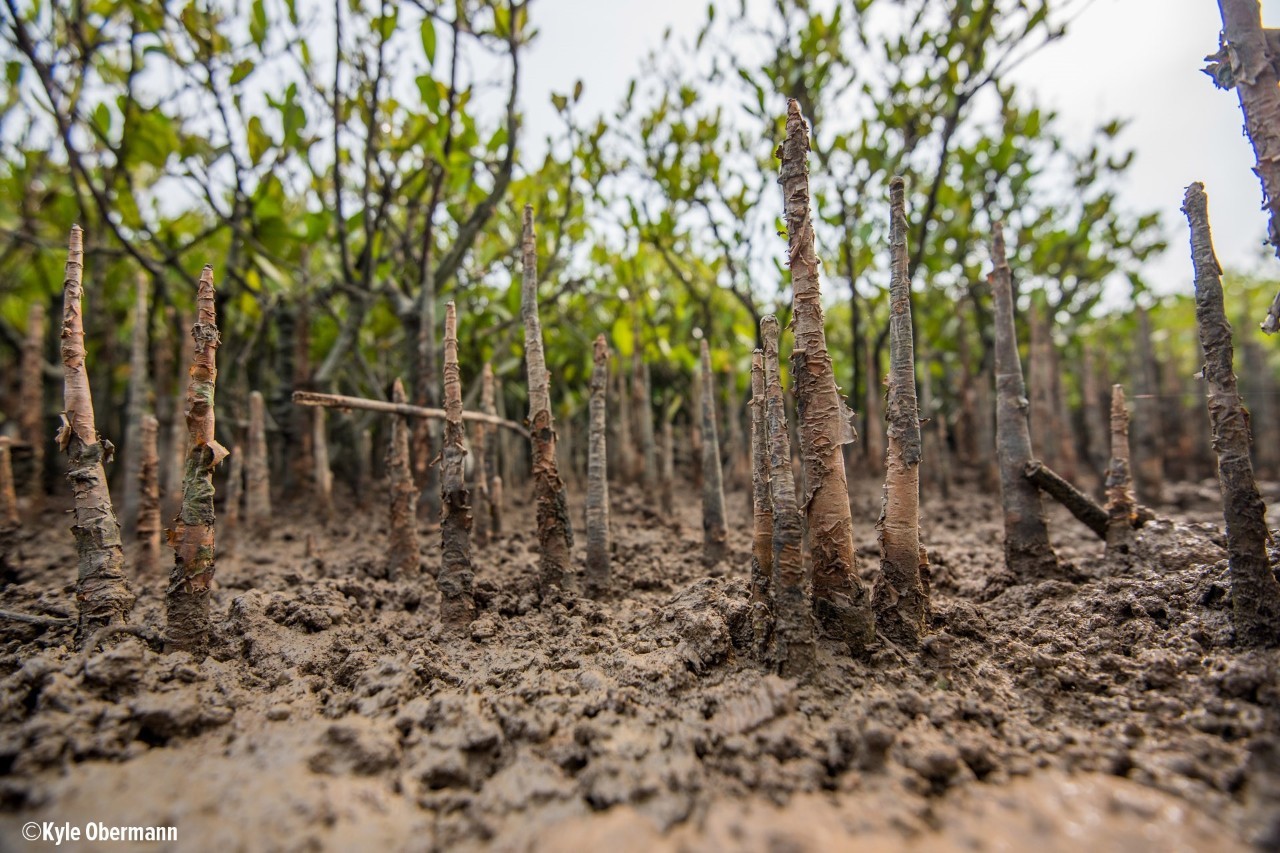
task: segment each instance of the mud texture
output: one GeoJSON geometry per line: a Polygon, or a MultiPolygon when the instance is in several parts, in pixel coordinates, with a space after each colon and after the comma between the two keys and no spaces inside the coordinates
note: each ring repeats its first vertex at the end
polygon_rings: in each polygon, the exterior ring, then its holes
{"type": "MultiPolygon", "coordinates": [[[[1137,532],[1133,562],[1120,575],[1102,559],[1103,543],[1057,506],[1049,514],[1061,555],[1076,579],[1021,584],[1002,579],[1001,510],[996,500],[967,486],[945,505],[925,493],[921,534],[931,543],[933,618],[919,650],[879,642],[857,660],[840,643],[820,642],[813,677],[801,682],[771,674],[751,659],[750,526],[745,499],[729,499],[729,557],[711,577],[702,566],[696,490],[675,489],[674,528],[656,519],[639,490],[615,490],[611,596],[599,602],[553,588],[540,604],[533,506],[509,503],[506,531],[475,551],[477,617],[463,636],[446,637],[438,624],[437,548],[423,549],[429,572],[388,580],[384,510],[357,511],[340,489],[334,523],[324,528],[301,506],[279,506],[272,535],[248,540],[222,561],[210,600],[213,630],[207,659],[159,652],[164,590],[159,582],[140,578],[131,628],[83,654],[71,651],[73,628],[0,621],[0,849],[29,849],[17,834],[27,820],[178,826],[178,849],[379,850],[835,850],[1239,850],[1280,846],[1280,652],[1233,647],[1229,585],[1214,482],[1170,487],[1177,522],[1153,521],[1137,532]]],[[[53,505],[35,531],[19,532],[4,555],[0,610],[72,616],[76,547],[53,505]]],[[[853,481],[853,518],[873,520],[880,504],[880,482],[853,481]]],[[[856,526],[862,567],[877,565],[871,521],[856,526]]]]}

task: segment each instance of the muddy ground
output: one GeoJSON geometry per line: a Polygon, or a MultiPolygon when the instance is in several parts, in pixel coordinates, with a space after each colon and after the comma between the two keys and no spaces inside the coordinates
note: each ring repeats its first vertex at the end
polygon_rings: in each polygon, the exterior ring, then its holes
{"type": "MultiPolygon", "coordinates": [[[[614,490],[614,598],[598,603],[568,594],[537,608],[531,508],[509,506],[506,535],[476,552],[481,613],[465,639],[444,639],[436,628],[436,535],[423,535],[423,577],[390,583],[383,567],[384,512],[349,506],[325,529],[302,502],[285,509],[273,536],[241,540],[219,559],[213,654],[204,661],[159,652],[154,637],[117,636],[87,658],[70,652],[71,629],[0,622],[0,850],[53,849],[20,839],[25,821],[177,826],[179,842],[138,849],[377,850],[836,850],[1191,850],[1280,849],[1280,653],[1235,650],[1216,485],[1178,486],[1165,521],[1143,530],[1137,565],[1125,570],[1104,563],[1101,543],[1062,511],[1052,510],[1054,537],[1078,579],[1002,588],[998,499],[970,486],[946,502],[927,494],[921,529],[933,563],[934,632],[920,653],[880,645],[863,661],[824,646],[819,677],[802,685],[763,672],[745,653],[750,527],[745,495],[730,494],[732,560],[711,576],[700,564],[700,509],[686,488],[670,515],[656,516],[639,491],[614,490]]],[[[38,530],[21,534],[5,549],[0,609],[71,616],[75,552],[65,516],[52,507],[38,530]]],[[[879,484],[853,487],[863,575],[875,574],[879,484]]],[[[164,579],[139,577],[134,623],[161,628],[164,579]]],[[[60,849],[123,849],[108,843],[60,849]]]]}

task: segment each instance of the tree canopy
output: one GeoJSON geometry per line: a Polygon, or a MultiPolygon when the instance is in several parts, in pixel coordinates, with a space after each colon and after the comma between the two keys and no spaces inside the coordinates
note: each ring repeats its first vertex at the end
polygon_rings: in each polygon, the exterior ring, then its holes
{"type": "MultiPolygon", "coordinates": [[[[277,371],[298,318],[305,317],[313,387],[386,398],[394,376],[409,377],[417,403],[439,392],[437,321],[446,300],[458,303],[460,360],[472,399],[485,360],[502,376],[520,376],[519,211],[526,202],[537,208],[542,311],[559,407],[584,412],[594,336],[604,330],[621,359],[644,347],[662,406],[683,407],[701,338],[710,340],[717,364],[745,388],[760,316],[775,311],[786,322],[785,237],[775,155],[787,98],[795,97],[813,128],[814,205],[837,374],[853,402],[864,399],[868,376],[882,377],[887,320],[887,187],[891,176],[906,176],[910,257],[917,330],[939,379],[990,362],[990,300],[985,243],[993,221],[1005,220],[1022,308],[1034,301],[1050,310],[1068,351],[1124,318],[1097,314],[1106,282],[1120,280],[1143,300],[1142,262],[1164,246],[1156,214],[1126,209],[1117,192],[1133,160],[1120,118],[1098,128],[1083,149],[1065,143],[1057,117],[1012,79],[1019,62],[1065,33],[1083,0],[857,0],[827,3],[766,0],[710,3],[698,32],[656,45],[611,115],[586,115],[580,106],[584,83],[551,96],[561,127],[535,159],[523,125],[522,67],[541,12],[535,0],[386,0],[187,2],[7,0],[0,27],[7,92],[0,104],[0,192],[14,202],[0,209],[0,353],[18,353],[28,304],[56,298],[65,229],[76,221],[85,227],[93,346],[118,347],[128,338],[132,284],[141,273],[155,283],[154,317],[192,309],[194,275],[206,261],[217,267],[226,363],[242,368],[230,397],[293,380],[277,371]]],[[[524,391],[513,381],[506,391],[519,404],[524,391]]]]}

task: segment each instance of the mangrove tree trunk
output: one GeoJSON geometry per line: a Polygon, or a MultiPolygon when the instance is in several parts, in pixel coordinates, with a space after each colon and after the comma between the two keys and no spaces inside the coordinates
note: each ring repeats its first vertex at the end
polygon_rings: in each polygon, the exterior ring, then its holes
{"type": "Polygon", "coordinates": [[[197,314],[192,329],[194,356],[189,376],[185,413],[189,443],[180,510],[167,539],[176,551],[166,598],[166,642],[170,648],[188,651],[200,658],[207,652],[209,628],[209,598],[215,570],[215,526],[213,470],[228,453],[216,440],[215,418],[216,358],[220,337],[216,321],[215,294],[212,267],[206,264],[199,279],[196,301],[197,314]]]}
{"type": "Polygon", "coordinates": [[[992,277],[995,332],[996,439],[999,461],[1005,535],[1004,547],[1006,567],[1013,576],[1022,581],[1043,580],[1058,573],[1058,562],[1049,540],[1040,491],[1024,477],[1024,471],[1033,458],[1029,429],[1026,390],[1017,346],[1012,289],[1012,272],[1006,260],[1003,223],[995,222],[992,255],[994,270],[992,277]]]}
{"type": "Polygon", "coordinates": [[[792,373],[797,401],[805,493],[801,503],[804,508],[813,563],[815,610],[820,624],[828,635],[847,644],[852,652],[861,651],[874,637],[874,623],[868,594],[857,576],[850,505],[842,446],[854,439],[849,413],[836,383],[826,342],[817,257],[811,218],[808,162],[809,132],[796,100],[789,101],[785,141],[780,149],[782,163],[779,178],[783,192],[789,247],[789,263],[792,280],[794,347],[792,353],[792,373]]]}
{"type": "Polygon", "coordinates": [[[1234,622],[1238,642],[1250,645],[1275,645],[1280,642],[1280,587],[1270,565],[1266,548],[1269,537],[1265,516],[1266,509],[1255,482],[1250,457],[1250,418],[1236,387],[1231,330],[1225,316],[1220,267],[1213,247],[1203,183],[1192,183],[1185,193],[1183,208],[1190,224],[1192,256],[1195,272],[1196,313],[1205,359],[1202,375],[1208,387],[1208,409],[1212,423],[1227,534],[1234,622]]]}
{"type": "Polygon", "coordinates": [[[588,478],[585,516],[587,536],[587,551],[584,584],[586,594],[594,598],[603,597],[608,591],[610,580],[609,524],[609,498],[607,460],[607,404],[609,349],[604,335],[599,334],[594,343],[593,370],[590,382],[590,420],[588,454],[588,478]]]}
{"type": "Polygon", "coordinates": [[[71,528],[77,544],[78,564],[76,595],[78,614],[75,642],[78,648],[95,632],[108,624],[124,621],[136,599],[125,576],[121,530],[114,511],[103,466],[110,458],[114,447],[97,433],[86,363],[82,310],[83,232],[77,224],[71,230],[65,273],[61,355],[64,368],[64,410],[57,438],[58,447],[69,455],[67,477],[74,492],[74,524],[71,528]]]}

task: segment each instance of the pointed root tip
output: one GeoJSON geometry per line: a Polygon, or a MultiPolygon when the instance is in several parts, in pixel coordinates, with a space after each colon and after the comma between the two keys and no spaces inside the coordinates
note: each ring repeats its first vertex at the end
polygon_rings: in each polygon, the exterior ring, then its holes
{"type": "Polygon", "coordinates": [[[403,402],[406,396],[403,382],[401,378],[397,377],[393,382],[392,391],[393,402],[403,402]]]}
{"type": "Polygon", "coordinates": [[[1004,232],[1004,224],[1002,220],[997,220],[992,225],[992,242],[991,249],[992,261],[997,267],[1007,263],[1006,256],[1006,250],[1004,232]]]}
{"type": "Polygon", "coordinates": [[[1207,204],[1206,199],[1205,185],[1201,182],[1197,181],[1191,183],[1185,190],[1182,208],[1185,213],[1189,212],[1190,208],[1194,205],[1207,204]]]}
{"type": "Polygon", "coordinates": [[[522,220],[525,226],[528,227],[532,225],[533,221],[533,206],[529,203],[525,203],[523,210],[523,215],[522,220]]]}

